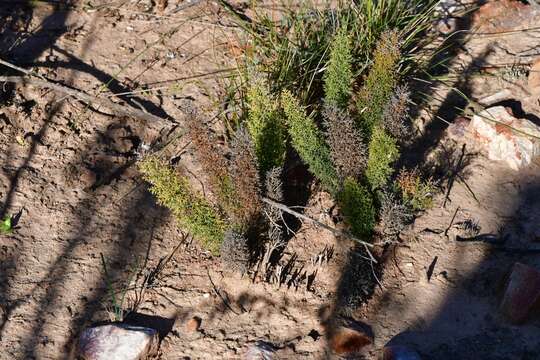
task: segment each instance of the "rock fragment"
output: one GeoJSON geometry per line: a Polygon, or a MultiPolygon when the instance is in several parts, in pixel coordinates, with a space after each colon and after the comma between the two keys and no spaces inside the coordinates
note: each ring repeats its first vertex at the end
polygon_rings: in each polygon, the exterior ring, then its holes
{"type": "Polygon", "coordinates": [[[532,65],[529,71],[528,82],[528,86],[529,90],[533,95],[538,96],[540,95],[540,59],[537,59],[532,65]]]}
{"type": "Polygon", "coordinates": [[[348,319],[350,320],[341,320],[339,326],[334,320],[327,325],[328,332],[329,346],[334,353],[340,355],[351,355],[360,352],[364,347],[373,343],[374,338],[370,328],[366,325],[356,321],[348,319]]]}
{"type": "Polygon", "coordinates": [[[523,323],[527,318],[532,309],[537,305],[540,299],[540,271],[529,266],[519,263],[515,263],[511,272],[500,307],[501,313],[510,321],[515,324],[523,323]]]}
{"type": "Polygon", "coordinates": [[[202,319],[196,316],[187,321],[187,322],[185,326],[187,332],[191,332],[191,333],[195,332],[199,330],[201,325],[202,319]]]}
{"type": "Polygon", "coordinates": [[[475,139],[487,149],[488,158],[492,160],[505,161],[512,169],[517,170],[529,165],[535,157],[540,156],[540,127],[527,119],[521,119],[515,118],[504,106],[496,106],[484,110],[479,113],[474,115],[469,128],[475,139]]]}
{"type": "Polygon", "coordinates": [[[132,326],[125,324],[110,324],[85,329],[80,336],[78,352],[79,358],[85,360],[143,360],[155,355],[157,351],[159,339],[157,331],[146,327],[132,326]]]}

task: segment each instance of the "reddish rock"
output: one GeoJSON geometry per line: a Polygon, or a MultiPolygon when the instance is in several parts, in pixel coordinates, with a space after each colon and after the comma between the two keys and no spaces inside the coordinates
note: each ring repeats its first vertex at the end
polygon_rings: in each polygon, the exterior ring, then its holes
{"type": "Polygon", "coordinates": [[[500,306],[500,310],[512,323],[517,324],[524,322],[527,318],[530,312],[540,299],[540,272],[534,268],[520,263],[515,263],[506,286],[506,288],[502,302],[500,306]]]}
{"type": "Polygon", "coordinates": [[[158,346],[159,338],[156,330],[148,328],[123,324],[111,324],[85,329],[82,333],[79,340],[79,345],[78,358],[85,360],[143,360],[149,357],[156,355],[158,346]]]}
{"type": "Polygon", "coordinates": [[[194,317],[187,321],[187,322],[185,326],[187,332],[195,332],[199,330],[202,322],[202,319],[198,317],[194,317]]]}
{"type": "Polygon", "coordinates": [[[472,19],[473,27],[480,29],[482,31],[492,31],[494,32],[511,30],[521,25],[523,18],[530,14],[530,9],[526,9],[529,6],[517,0],[498,0],[496,1],[488,1],[475,12],[472,19]]]}
{"type": "Polygon", "coordinates": [[[533,95],[538,96],[540,95],[540,59],[537,59],[532,65],[529,72],[528,81],[528,86],[529,90],[533,95]]]}
{"type": "Polygon", "coordinates": [[[383,356],[382,360],[421,360],[420,355],[414,350],[408,347],[404,346],[394,345],[396,346],[386,346],[383,350],[383,356]]]}
{"type": "Polygon", "coordinates": [[[334,325],[330,325],[331,327],[328,333],[329,341],[329,345],[333,352],[339,355],[347,355],[360,352],[365,346],[373,343],[373,335],[370,328],[367,325],[351,320],[342,321],[342,324],[338,326],[334,325]]]}
{"type": "Polygon", "coordinates": [[[494,160],[505,161],[512,169],[517,170],[530,164],[536,156],[540,156],[540,127],[528,120],[515,118],[508,109],[502,106],[496,106],[484,110],[474,116],[470,124],[469,129],[476,140],[486,148],[489,159],[494,160]]]}

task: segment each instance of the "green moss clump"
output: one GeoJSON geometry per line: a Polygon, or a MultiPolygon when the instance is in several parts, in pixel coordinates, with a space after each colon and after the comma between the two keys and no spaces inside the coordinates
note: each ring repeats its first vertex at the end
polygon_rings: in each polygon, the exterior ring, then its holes
{"type": "Polygon", "coordinates": [[[386,106],[392,95],[398,79],[397,67],[400,57],[400,53],[397,33],[390,31],[383,34],[374,52],[373,59],[373,64],[365,80],[362,88],[359,92],[357,102],[357,109],[359,114],[359,125],[369,135],[375,126],[381,124],[386,106]]]}
{"type": "Polygon", "coordinates": [[[346,26],[342,26],[332,40],[330,57],[327,66],[323,79],[324,83],[325,101],[329,104],[335,105],[343,109],[347,107],[351,94],[351,88],[353,80],[351,38],[347,33],[346,26]]]}
{"type": "Polygon", "coordinates": [[[144,179],[150,183],[150,192],[156,196],[158,203],[170,209],[177,219],[181,226],[202,242],[203,246],[214,254],[218,254],[224,235],[227,226],[218,213],[205,198],[195,193],[191,188],[188,181],[185,177],[180,176],[169,166],[155,158],[149,157],[139,163],[139,168],[143,175],[144,179]]]}
{"type": "Polygon", "coordinates": [[[337,173],[332,164],[331,152],[326,143],[322,133],[311,118],[306,115],[305,111],[290,92],[284,91],[282,94],[282,104],[292,145],[298,153],[301,158],[308,166],[310,171],[323,185],[325,189],[332,194],[336,194],[339,187],[337,173]]]}
{"type": "Polygon", "coordinates": [[[369,237],[372,233],[375,222],[375,209],[373,203],[373,199],[369,191],[362,185],[357,182],[352,178],[348,178],[343,182],[343,187],[338,197],[339,202],[346,221],[350,225],[352,234],[362,237],[369,237]]]}
{"type": "Polygon", "coordinates": [[[373,128],[371,140],[369,145],[368,166],[367,164],[366,177],[372,189],[376,189],[383,188],[388,181],[394,170],[392,164],[399,156],[399,151],[396,140],[391,136],[380,126],[373,128]]]}
{"type": "Polygon", "coordinates": [[[269,170],[274,167],[282,166],[285,158],[286,143],[285,142],[285,131],[282,120],[277,101],[271,97],[263,84],[257,83],[250,88],[247,95],[248,107],[247,128],[252,139],[254,146],[260,173],[264,175],[269,170]]]}

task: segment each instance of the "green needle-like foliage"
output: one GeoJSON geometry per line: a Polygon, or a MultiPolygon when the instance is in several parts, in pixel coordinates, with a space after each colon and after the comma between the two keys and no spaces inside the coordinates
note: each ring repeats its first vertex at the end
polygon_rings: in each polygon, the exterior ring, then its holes
{"type": "Polygon", "coordinates": [[[362,237],[368,237],[371,235],[375,222],[375,209],[373,203],[373,199],[368,189],[351,178],[347,178],[343,183],[343,187],[338,197],[340,205],[346,221],[350,225],[352,234],[362,237]]]}
{"type": "Polygon", "coordinates": [[[313,120],[305,112],[298,102],[290,92],[284,91],[282,94],[282,106],[284,111],[289,134],[291,139],[292,145],[298,153],[301,158],[308,166],[309,170],[323,185],[326,190],[332,194],[336,194],[338,189],[338,178],[337,173],[332,164],[332,159],[330,150],[325,141],[323,134],[317,127],[313,120]]]}
{"type": "Polygon", "coordinates": [[[285,158],[285,132],[278,106],[278,102],[270,96],[267,90],[263,84],[259,82],[250,88],[247,95],[248,105],[248,110],[247,127],[253,142],[259,167],[260,173],[264,174],[272,168],[282,166],[285,158]]]}
{"type": "Polygon", "coordinates": [[[353,80],[352,61],[351,39],[347,32],[346,26],[341,26],[331,43],[331,53],[323,79],[324,83],[325,100],[328,104],[335,105],[343,109],[347,107],[351,94],[351,88],[353,80]]]}
{"type": "Polygon", "coordinates": [[[398,76],[397,67],[400,57],[400,53],[397,32],[385,32],[382,36],[374,52],[373,59],[373,65],[364,81],[363,86],[358,95],[357,108],[360,115],[359,122],[360,127],[364,129],[366,134],[370,134],[374,127],[380,124],[382,121],[385,109],[396,85],[398,76]]]}
{"type": "Polygon", "coordinates": [[[226,227],[225,223],[214,208],[210,205],[206,199],[194,192],[186,178],[178,175],[171,167],[155,158],[149,157],[139,163],[139,168],[143,175],[144,179],[151,184],[150,192],[156,196],[158,203],[170,209],[180,223],[180,225],[201,241],[206,249],[217,255],[219,251],[226,227]]]}
{"type": "Polygon", "coordinates": [[[369,154],[366,175],[368,181],[372,189],[378,189],[384,187],[392,174],[394,170],[392,166],[393,162],[399,157],[399,151],[396,140],[385,131],[382,126],[378,126],[373,129],[371,140],[369,146],[369,154]]]}

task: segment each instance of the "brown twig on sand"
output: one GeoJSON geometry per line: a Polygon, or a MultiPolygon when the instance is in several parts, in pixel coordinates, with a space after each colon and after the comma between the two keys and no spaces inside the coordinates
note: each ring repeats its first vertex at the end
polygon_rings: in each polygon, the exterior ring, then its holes
{"type": "Polygon", "coordinates": [[[351,234],[347,232],[336,229],[314,219],[293,210],[285,205],[264,197],[263,196],[262,201],[280,210],[290,214],[298,218],[312,223],[324,229],[329,231],[338,236],[342,236],[350,239],[364,246],[366,251],[369,256],[371,261],[375,263],[378,263],[374,257],[369,249],[374,247],[374,244],[369,243],[359,239],[351,234]]]}
{"type": "Polygon", "coordinates": [[[112,111],[116,115],[131,116],[129,117],[138,118],[143,120],[156,122],[163,121],[171,121],[134,108],[120,105],[104,98],[92,96],[82,91],[75,89],[41,78],[34,78],[19,76],[0,76],[0,82],[7,82],[11,83],[36,86],[43,88],[48,88],[54,91],[74,97],[81,101],[90,105],[95,104],[105,107],[112,111]]]}

